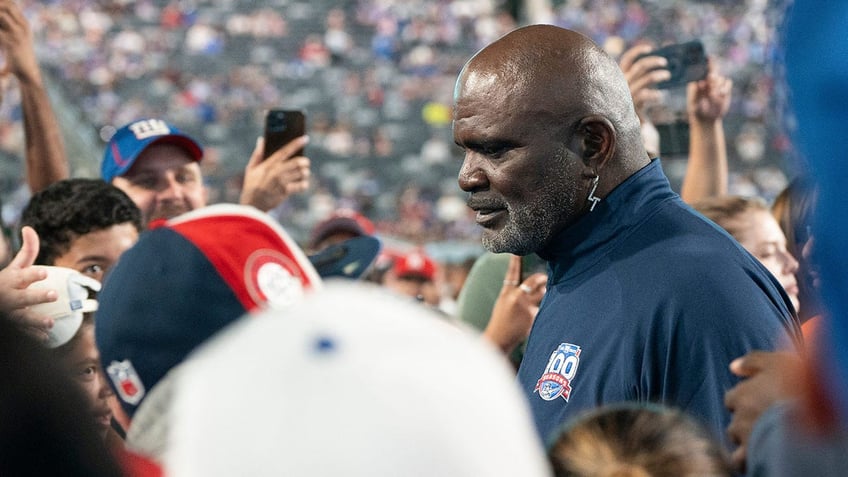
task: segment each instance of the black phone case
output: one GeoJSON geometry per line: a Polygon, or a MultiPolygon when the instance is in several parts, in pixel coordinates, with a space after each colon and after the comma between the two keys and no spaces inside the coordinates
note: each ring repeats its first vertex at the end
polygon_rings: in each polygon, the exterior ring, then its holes
{"type": "MultiPolygon", "coordinates": [[[[266,120],[264,136],[265,140],[263,158],[266,159],[276,151],[294,139],[305,134],[305,116],[303,112],[298,110],[293,110],[271,109],[266,115],[266,120]]],[[[302,155],[304,150],[300,149],[295,155],[302,155]]]]}
{"type": "Polygon", "coordinates": [[[708,60],[703,45],[699,40],[666,46],[638,57],[641,58],[647,56],[661,56],[666,58],[667,62],[666,68],[670,73],[670,78],[666,81],[657,84],[656,87],[660,89],[667,89],[682,86],[689,82],[701,80],[707,76],[708,70],[708,60]]]}

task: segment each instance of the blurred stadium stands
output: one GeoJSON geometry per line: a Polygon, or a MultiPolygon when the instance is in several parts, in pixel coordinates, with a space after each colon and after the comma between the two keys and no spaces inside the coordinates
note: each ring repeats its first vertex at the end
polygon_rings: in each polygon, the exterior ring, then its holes
{"type": "MultiPolygon", "coordinates": [[[[505,4],[496,0],[284,0],[248,1],[222,0],[164,1],[95,0],[25,1],[21,2],[33,26],[39,58],[52,86],[54,101],[62,122],[75,175],[96,176],[104,142],[116,127],[141,116],[164,116],[206,144],[205,172],[215,200],[235,200],[241,173],[262,127],[262,113],[269,107],[303,108],[308,114],[309,152],[317,181],[311,194],[293,199],[278,212],[295,236],[303,236],[310,226],[340,204],[360,209],[375,221],[382,232],[415,242],[476,239],[476,232],[455,179],[461,161],[450,134],[450,107],[455,76],[466,59],[477,49],[520,24],[546,21],[582,31],[616,54],[642,37],[658,44],[700,38],[735,84],[733,106],[726,120],[733,192],[772,197],[786,182],[789,145],[780,122],[780,89],[775,68],[775,30],[783,5],[765,0],[730,1],[612,0],[567,0],[505,4]],[[521,11],[518,21],[505,11],[521,11]]],[[[0,184],[6,221],[11,221],[26,193],[22,189],[22,132],[14,87],[7,87],[0,113],[0,184]]],[[[676,186],[685,170],[684,158],[664,158],[664,166],[676,186]]],[[[684,106],[683,91],[671,91],[666,103],[671,114],[679,114],[684,106]]]]}

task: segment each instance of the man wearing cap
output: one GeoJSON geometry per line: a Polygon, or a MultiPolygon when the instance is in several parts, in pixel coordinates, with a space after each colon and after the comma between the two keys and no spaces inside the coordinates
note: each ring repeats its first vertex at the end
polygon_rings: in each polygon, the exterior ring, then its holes
{"type": "Polygon", "coordinates": [[[313,252],[317,252],[325,249],[330,246],[350,239],[374,234],[375,228],[373,223],[367,218],[361,214],[351,209],[341,209],[336,211],[328,217],[316,225],[312,230],[309,242],[309,249],[313,252]]]}
{"type": "Polygon", "coordinates": [[[416,250],[396,258],[391,269],[384,278],[384,285],[389,288],[402,294],[410,296],[422,302],[435,307],[439,306],[440,300],[439,291],[435,283],[437,270],[435,262],[428,256],[422,252],[416,250]]]}
{"type": "MultiPolygon", "coordinates": [[[[120,128],[108,143],[101,166],[101,177],[127,193],[141,210],[145,224],[157,219],[167,219],[206,205],[208,200],[208,192],[204,185],[199,163],[203,156],[202,147],[192,138],[162,119],[148,118],[133,122],[120,128]]],[[[291,194],[307,190],[310,173],[308,158],[293,155],[307,144],[307,136],[301,136],[263,160],[264,141],[259,140],[246,167],[240,203],[253,206],[263,211],[271,210],[291,194]]]]}

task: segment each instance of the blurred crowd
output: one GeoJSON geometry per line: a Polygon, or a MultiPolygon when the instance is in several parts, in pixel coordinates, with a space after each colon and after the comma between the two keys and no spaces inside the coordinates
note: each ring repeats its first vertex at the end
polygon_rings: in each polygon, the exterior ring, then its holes
{"type": "Polygon", "coordinates": [[[805,0],[791,6],[760,0],[740,2],[423,0],[271,1],[258,5],[226,1],[0,1],[3,99],[0,108],[0,171],[3,205],[0,244],[0,474],[134,477],[256,475],[715,476],[846,475],[848,399],[843,246],[847,235],[840,200],[848,169],[838,158],[848,101],[842,28],[848,6],[831,6],[834,21],[821,26],[805,0]],[[695,77],[677,77],[676,59],[656,48],[693,39],[707,47],[695,77]],[[304,110],[309,127],[283,140],[268,137],[267,108],[304,110]],[[806,53],[820,43],[833,43],[820,65],[806,53]],[[669,125],[684,149],[665,154],[669,125]]]}
{"type": "MultiPolygon", "coordinates": [[[[616,56],[641,39],[661,44],[699,38],[722,72],[735,82],[734,99],[726,119],[731,192],[772,198],[786,185],[788,144],[775,112],[782,92],[774,84],[775,31],[782,5],[760,0],[740,2],[608,1],[583,0],[513,3],[491,0],[399,1],[386,0],[237,2],[233,1],[26,1],[21,4],[34,32],[38,60],[70,110],[80,134],[96,137],[94,149],[81,151],[80,163],[96,165],[103,145],[120,125],[141,117],[165,117],[201,141],[207,149],[204,172],[214,202],[236,200],[247,154],[262,128],[262,113],[269,107],[303,108],[307,113],[315,182],[310,197],[290,200],[284,213],[297,236],[338,206],[356,208],[375,220],[380,232],[414,242],[477,239],[454,179],[460,163],[450,133],[450,106],[456,74],[468,55],[522,23],[546,22],[583,31],[616,56]]],[[[1,114],[0,144],[7,171],[19,170],[22,146],[21,115],[14,88],[8,88],[1,114]]],[[[685,116],[684,94],[672,89],[654,113],[660,122],[685,116]]],[[[2,185],[5,201],[21,203],[20,182],[7,178],[2,185]]],[[[686,163],[668,156],[665,167],[674,185],[681,180],[686,163]]],[[[6,211],[6,221],[13,222],[15,209],[6,211]]]]}

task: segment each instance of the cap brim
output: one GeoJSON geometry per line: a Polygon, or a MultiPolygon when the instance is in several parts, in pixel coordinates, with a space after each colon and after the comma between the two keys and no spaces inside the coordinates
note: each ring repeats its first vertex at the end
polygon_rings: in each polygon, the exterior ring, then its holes
{"type": "Polygon", "coordinates": [[[169,134],[157,139],[146,146],[141,151],[155,144],[172,144],[180,147],[187,151],[194,160],[199,162],[203,156],[203,151],[199,144],[191,138],[182,134],[169,134]]]}
{"type": "Polygon", "coordinates": [[[335,277],[342,277],[352,279],[360,278],[375,260],[381,248],[381,242],[374,236],[360,236],[333,245],[322,251],[308,257],[310,261],[322,278],[335,277]]]}

